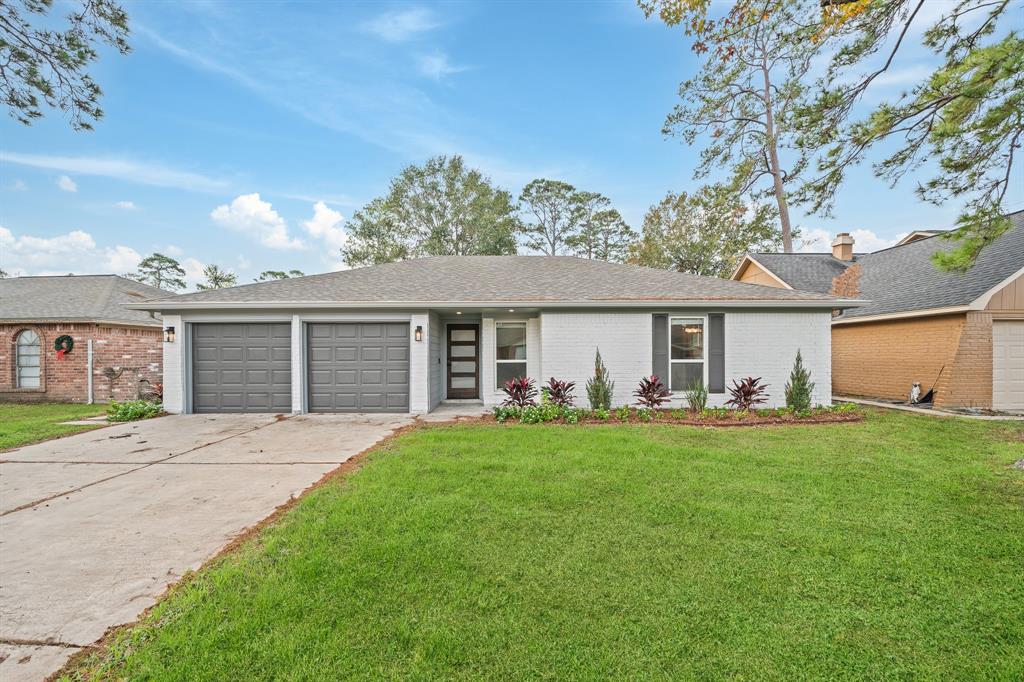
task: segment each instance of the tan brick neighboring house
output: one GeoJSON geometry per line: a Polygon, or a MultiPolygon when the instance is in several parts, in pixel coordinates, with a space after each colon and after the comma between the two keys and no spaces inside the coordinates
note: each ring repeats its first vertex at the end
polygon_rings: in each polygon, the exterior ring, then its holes
{"type": "Polygon", "coordinates": [[[965,274],[938,272],[929,257],[938,250],[947,250],[955,246],[934,231],[915,231],[891,248],[868,254],[855,254],[853,239],[843,232],[834,239],[832,253],[806,254],[748,254],[731,277],[736,280],[869,300],[868,305],[843,311],[834,317],[832,327],[832,384],[833,394],[906,400],[913,382],[920,382],[923,392],[934,389],[936,406],[951,408],[969,407],[1024,412],[1024,211],[1011,214],[1013,228],[985,249],[975,265],[965,274]]]}
{"type": "Polygon", "coordinates": [[[115,275],[22,277],[0,280],[0,401],[11,402],[43,401],[82,402],[133,399],[138,397],[142,380],[161,383],[163,333],[161,320],[147,312],[127,309],[122,304],[169,296],[167,292],[115,275]],[[74,339],[72,351],[58,358],[54,342],[64,334],[74,339]]]}

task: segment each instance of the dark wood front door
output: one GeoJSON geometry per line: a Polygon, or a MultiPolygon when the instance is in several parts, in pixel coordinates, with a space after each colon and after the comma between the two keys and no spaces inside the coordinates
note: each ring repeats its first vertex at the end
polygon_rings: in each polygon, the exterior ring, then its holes
{"type": "Polygon", "coordinates": [[[447,329],[447,399],[478,399],[480,395],[479,390],[480,362],[479,343],[479,324],[448,324],[447,329]]]}

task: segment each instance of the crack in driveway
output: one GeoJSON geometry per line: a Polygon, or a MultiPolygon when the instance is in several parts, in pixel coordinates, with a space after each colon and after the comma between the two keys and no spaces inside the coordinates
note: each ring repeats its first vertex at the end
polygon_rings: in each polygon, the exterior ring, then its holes
{"type": "MultiPolygon", "coordinates": [[[[73,494],[102,483],[128,475],[158,464],[163,464],[173,459],[196,451],[212,445],[218,444],[239,436],[245,435],[288,420],[291,416],[282,415],[273,421],[265,424],[261,424],[247,430],[201,444],[181,452],[169,455],[164,458],[143,464],[127,471],[122,472],[64,491],[30,502],[18,506],[9,510],[0,513],[0,517],[6,516],[35,507],[58,498],[73,494]]],[[[13,463],[18,460],[3,460],[3,463],[13,463]]]]}

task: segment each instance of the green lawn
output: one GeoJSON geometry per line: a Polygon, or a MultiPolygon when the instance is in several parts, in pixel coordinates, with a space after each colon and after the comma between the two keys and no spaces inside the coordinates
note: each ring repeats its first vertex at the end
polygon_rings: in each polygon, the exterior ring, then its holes
{"type": "Polygon", "coordinates": [[[19,446],[51,438],[94,428],[89,426],[62,425],[61,422],[105,413],[106,406],[102,405],[44,403],[22,404],[0,403],[0,450],[19,446]]]}
{"type": "Polygon", "coordinates": [[[360,471],[309,493],[285,518],[172,593],[139,626],[124,632],[77,674],[123,679],[664,679],[1021,679],[1024,675],[1024,472],[1007,466],[1024,455],[1024,427],[877,412],[860,424],[715,430],[661,425],[574,427],[464,425],[417,430],[378,450],[360,471]]]}

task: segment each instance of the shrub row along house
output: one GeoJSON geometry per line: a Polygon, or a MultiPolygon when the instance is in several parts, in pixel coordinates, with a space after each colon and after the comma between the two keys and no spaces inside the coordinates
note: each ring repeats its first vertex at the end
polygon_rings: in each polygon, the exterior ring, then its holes
{"type": "Polygon", "coordinates": [[[1024,411],[1024,211],[1010,215],[1014,227],[984,249],[975,265],[967,273],[942,272],[930,261],[933,252],[950,249],[956,244],[942,239],[940,233],[921,231],[911,233],[894,247],[867,254],[854,254],[854,240],[844,232],[834,240],[832,253],[810,254],[757,253],[746,256],[733,275],[733,280],[793,290],[813,291],[869,301],[865,306],[840,310],[832,320],[832,386],[834,394],[906,400],[913,383],[919,383],[923,394],[934,389],[934,403],[941,407],[987,408],[1010,411],[1024,411]]]}
{"type": "Polygon", "coordinates": [[[445,400],[469,400],[492,406],[503,402],[502,384],[512,377],[527,376],[540,380],[554,376],[583,385],[593,373],[595,352],[599,349],[615,386],[614,405],[633,404],[632,392],[640,378],[653,373],[665,378],[679,406],[683,390],[696,378],[708,385],[710,406],[725,404],[727,381],[747,376],[761,377],[769,386],[769,406],[784,405],[783,388],[799,349],[817,384],[813,402],[830,405],[831,313],[861,303],[834,296],[569,257],[529,256],[467,256],[426,258],[312,276],[192,293],[128,307],[161,314],[164,325],[164,406],[170,412],[428,412],[445,400]]]}
{"type": "Polygon", "coordinates": [[[146,311],[127,309],[124,304],[168,296],[166,291],[114,275],[68,275],[0,279],[0,400],[21,402],[38,401],[87,402],[137,398],[145,383],[160,384],[162,372],[162,325],[159,318],[146,311]]]}

